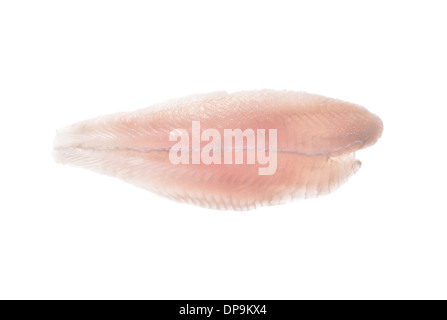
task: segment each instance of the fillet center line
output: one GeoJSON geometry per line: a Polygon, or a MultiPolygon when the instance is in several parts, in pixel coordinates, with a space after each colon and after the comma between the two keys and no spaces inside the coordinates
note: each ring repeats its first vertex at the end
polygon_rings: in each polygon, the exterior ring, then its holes
{"type": "MultiPolygon", "coordinates": [[[[201,152],[204,148],[196,149],[191,148],[179,149],[173,149],[170,147],[148,148],[125,147],[115,146],[69,146],[65,147],[58,147],[54,150],[74,149],[89,150],[94,150],[123,151],[131,151],[143,153],[147,153],[155,151],[166,151],[168,152],[172,150],[181,151],[183,150],[192,152],[194,151],[201,152]]],[[[330,151],[308,152],[302,152],[297,150],[291,149],[276,149],[276,153],[288,153],[301,155],[306,156],[320,156],[320,155],[328,157],[342,155],[337,153],[340,151],[345,150],[346,154],[355,152],[347,149],[355,145],[363,145],[362,141],[359,140],[346,146],[342,147],[336,148],[330,151]]],[[[240,148],[233,148],[232,151],[244,150],[248,150],[247,146],[240,148]]],[[[264,149],[264,151],[270,151],[269,147],[264,149]]],[[[224,148],[219,148],[220,151],[224,151],[224,148]]]]}

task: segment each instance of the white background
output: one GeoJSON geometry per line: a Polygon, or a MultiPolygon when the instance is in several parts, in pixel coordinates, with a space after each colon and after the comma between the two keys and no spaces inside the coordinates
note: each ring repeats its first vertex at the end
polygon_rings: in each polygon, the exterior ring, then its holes
{"type": "Polygon", "coordinates": [[[446,136],[447,80],[447,22],[444,2],[426,1],[224,1],[1,1],[0,6],[0,103],[1,109],[0,298],[148,298],[223,299],[404,298],[447,298],[446,136]],[[374,146],[357,154],[363,165],[359,172],[337,191],[329,196],[246,212],[220,212],[172,202],[118,180],[81,169],[55,164],[51,155],[55,130],[77,121],[112,112],[134,110],[172,98],[218,90],[235,91],[261,88],[303,90],[362,104],[382,118],[385,127],[382,139],[374,146]]]}

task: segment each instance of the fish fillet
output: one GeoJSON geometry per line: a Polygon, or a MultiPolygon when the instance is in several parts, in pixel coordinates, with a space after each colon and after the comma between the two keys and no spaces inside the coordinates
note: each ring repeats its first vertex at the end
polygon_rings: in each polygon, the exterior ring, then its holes
{"type": "Polygon", "coordinates": [[[361,163],[355,157],[355,151],[374,144],[381,136],[383,128],[382,120],[363,107],[339,100],[308,93],[288,91],[261,90],[232,93],[220,92],[191,96],[166,102],[152,107],[131,112],[107,115],[77,123],[58,131],[54,143],[54,156],[57,162],[90,169],[103,174],[114,176],[174,200],[215,209],[247,210],[262,206],[280,204],[296,198],[307,198],[329,193],[337,188],[359,169],[361,163]],[[238,145],[234,136],[229,138],[233,145],[224,144],[224,140],[228,137],[228,129],[254,134],[243,136],[238,145]],[[268,165],[257,157],[260,153],[276,162],[268,174],[260,174],[268,165]],[[179,144],[181,134],[188,137],[189,144],[179,144]],[[216,135],[207,138],[202,135],[211,128],[216,135]],[[171,154],[185,160],[179,163],[172,162],[171,154]],[[214,163],[200,157],[204,154],[214,157],[214,163]],[[200,124],[199,142],[196,130],[193,124],[200,124]],[[276,132],[275,140],[270,139],[269,132],[276,132]],[[211,153],[207,148],[212,141],[214,146],[211,153]],[[256,154],[254,162],[247,159],[256,154]],[[226,152],[232,156],[225,159],[226,152]]]}

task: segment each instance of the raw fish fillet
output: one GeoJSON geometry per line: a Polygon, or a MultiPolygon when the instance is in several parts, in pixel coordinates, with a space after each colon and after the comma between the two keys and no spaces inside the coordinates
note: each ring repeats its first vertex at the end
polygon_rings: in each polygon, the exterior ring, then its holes
{"type": "Polygon", "coordinates": [[[166,102],[152,107],[131,112],[112,114],[77,123],[58,131],[54,143],[54,157],[58,162],[89,169],[100,173],[117,177],[138,186],[175,200],[215,209],[247,210],[262,206],[280,204],[296,198],[314,197],[332,192],[358,170],[361,164],[355,157],[355,151],[373,145],[380,137],[384,128],[380,118],[358,105],[309,93],[285,91],[261,90],[232,93],[220,92],[191,96],[166,102]],[[237,143],[234,137],[233,146],[223,143],[228,136],[226,129],[238,129],[249,134],[237,143]],[[221,141],[215,135],[204,140],[202,135],[208,128],[220,135],[221,141]],[[199,142],[193,140],[194,131],[193,122],[200,125],[199,142]],[[189,145],[180,144],[180,133],[189,137],[189,145]],[[262,162],[256,157],[260,154],[268,155],[271,163],[262,162]],[[225,152],[232,152],[231,163],[225,162],[225,152]],[[183,162],[173,163],[171,156],[181,158],[183,162]],[[276,130],[276,143],[269,135],[276,130]],[[213,141],[213,153],[206,148],[213,141]],[[255,163],[247,161],[255,153],[255,163]],[[208,155],[208,162],[202,158],[203,154],[208,155]],[[209,164],[210,155],[215,161],[209,164]],[[258,144],[264,136],[264,143],[258,144]],[[268,165],[271,171],[266,173],[268,165]]]}

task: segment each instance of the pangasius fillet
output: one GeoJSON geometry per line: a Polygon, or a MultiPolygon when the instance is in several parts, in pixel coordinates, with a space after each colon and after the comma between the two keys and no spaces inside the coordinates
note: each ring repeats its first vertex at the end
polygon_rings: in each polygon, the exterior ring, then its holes
{"type": "Polygon", "coordinates": [[[120,178],[131,183],[175,200],[217,209],[245,210],[265,205],[280,204],[295,198],[313,197],[329,193],[337,188],[359,169],[361,162],[354,157],[356,151],[374,144],[382,134],[383,127],[381,119],[361,106],[339,100],[308,93],[287,91],[260,90],[233,93],[219,92],[191,96],[162,103],[152,107],[131,112],[112,114],[76,123],[58,131],[54,142],[54,156],[58,162],[85,168],[120,178]]]}

